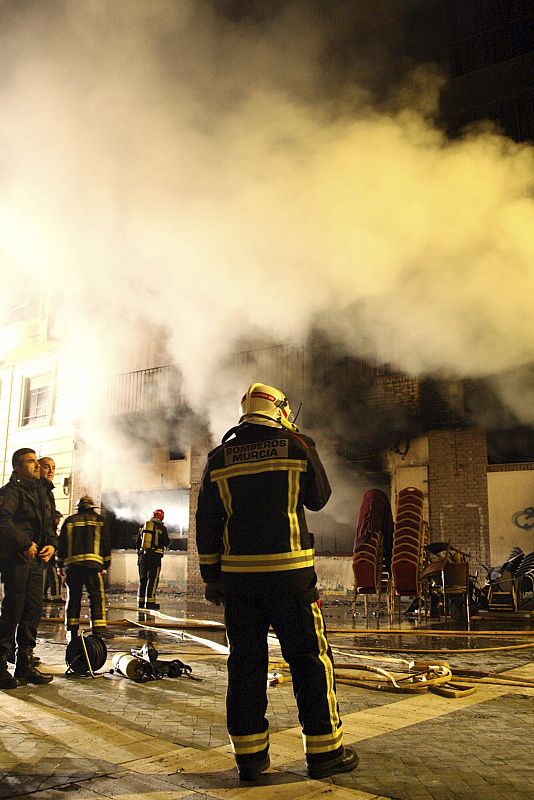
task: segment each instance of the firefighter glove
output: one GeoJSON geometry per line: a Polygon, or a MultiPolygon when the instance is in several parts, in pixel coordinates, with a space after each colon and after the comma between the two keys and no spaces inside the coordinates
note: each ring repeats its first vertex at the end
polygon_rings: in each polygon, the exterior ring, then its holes
{"type": "Polygon", "coordinates": [[[205,593],[204,595],[206,600],[211,603],[218,606],[224,603],[224,598],[221,581],[211,582],[205,584],[205,593]]]}

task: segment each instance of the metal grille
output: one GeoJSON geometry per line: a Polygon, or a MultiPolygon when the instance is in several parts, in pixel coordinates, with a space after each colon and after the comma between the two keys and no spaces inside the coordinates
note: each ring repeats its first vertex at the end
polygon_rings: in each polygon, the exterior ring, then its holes
{"type": "Polygon", "coordinates": [[[112,379],[108,393],[106,407],[109,414],[126,414],[168,408],[181,407],[184,403],[181,378],[178,368],[173,364],[159,367],[121,374],[116,376],[112,379]]]}
{"type": "Polygon", "coordinates": [[[307,352],[304,346],[286,344],[246,350],[233,354],[229,359],[229,368],[243,375],[243,385],[248,382],[259,381],[282,388],[287,392],[303,391],[306,387],[307,369],[306,370],[307,352]]]}

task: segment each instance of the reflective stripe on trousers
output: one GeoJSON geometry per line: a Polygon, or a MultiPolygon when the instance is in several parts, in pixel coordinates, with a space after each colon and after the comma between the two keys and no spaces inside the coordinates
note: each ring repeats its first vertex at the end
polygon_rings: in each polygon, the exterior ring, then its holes
{"type": "Polygon", "coordinates": [[[290,666],[303,734],[304,747],[307,761],[312,764],[330,760],[342,752],[342,727],[337,704],[332,656],[326,637],[323,615],[313,592],[280,594],[276,596],[257,596],[231,595],[226,598],[225,619],[230,649],[228,664],[227,726],[236,759],[240,764],[262,759],[268,749],[267,692],[268,651],[267,634],[271,624],[279,639],[283,656],[290,666]]]}

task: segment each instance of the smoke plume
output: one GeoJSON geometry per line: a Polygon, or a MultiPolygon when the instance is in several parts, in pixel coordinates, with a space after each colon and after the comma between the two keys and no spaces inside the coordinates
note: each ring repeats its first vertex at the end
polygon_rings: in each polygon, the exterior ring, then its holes
{"type": "MultiPolygon", "coordinates": [[[[0,157],[1,266],[5,305],[13,305],[21,286],[46,285],[55,312],[54,333],[64,344],[64,383],[77,388],[70,399],[72,417],[83,417],[105,402],[104,386],[112,374],[164,363],[179,364],[186,394],[194,408],[211,416],[216,437],[235,422],[241,385],[229,378],[230,391],[213,383],[223,359],[248,337],[254,341],[301,342],[313,324],[340,340],[349,351],[396,363],[410,373],[451,372],[461,376],[484,376],[524,365],[534,358],[534,323],[532,314],[534,242],[533,151],[486,127],[450,142],[433,121],[439,87],[435,69],[413,72],[377,106],[357,38],[342,40],[339,20],[350,19],[354,33],[359,23],[354,4],[312,2],[253,4],[246,15],[238,3],[211,4],[202,0],[130,0],[126,3],[98,0],[9,3],[0,3],[3,26],[0,43],[0,97],[3,111],[0,157]],[[352,65],[343,80],[340,64],[352,65]]],[[[372,12],[363,3],[361,30],[372,12]]]]}

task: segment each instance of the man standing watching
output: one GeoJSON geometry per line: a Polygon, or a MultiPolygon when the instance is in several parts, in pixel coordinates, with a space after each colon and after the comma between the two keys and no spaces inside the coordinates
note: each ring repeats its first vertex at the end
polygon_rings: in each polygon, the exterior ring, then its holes
{"type": "Polygon", "coordinates": [[[161,563],[165,550],[169,545],[169,538],[167,530],[163,522],[165,512],[161,509],[156,509],[153,513],[152,518],[146,522],[139,530],[137,538],[136,547],[138,554],[139,583],[138,598],[138,609],[158,610],[160,606],[156,601],[156,596],[161,569],[161,563]]]}
{"type": "Polygon", "coordinates": [[[46,684],[52,681],[52,675],[40,672],[34,665],[33,654],[38,627],[42,613],[43,567],[54,556],[56,539],[53,530],[53,522],[43,487],[40,483],[40,466],[35,451],[30,448],[21,448],[14,453],[12,458],[13,472],[8,483],[0,489],[0,575],[4,593],[0,615],[0,689],[13,689],[20,683],[46,684]],[[7,671],[7,656],[14,638],[16,643],[15,671],[13,676],[7,671]]]}
{"type": "Polygon", "coordinates": [[[333,661],[318,600],[312,535],[307,528],[304,507],[317,512],[326,504],[332,491],[312,439],[298,432],[287,398],[279,389],[261,384],[252,384],[242,398],[240,423],[223,437],[222,444],[210,452],[201,485],[196,518],[200,572],[206,584],[205,597],[210,603],[225,603],[225,621],[230,650],[228,661],[227,725],[240,779],[251,782],[270,766],[267,710],[268,630],[272,625],[290,669],[302,728],[308,776],[316,779],[355,769],[359,758],[353,749],[343,746],[342,726],[336,696],[333,661]]]}
{"type": "MultiPolygon", "coordinates": [[[[45,490],[46,501],[49,506],[47,513],[51,513],[53,520],[53,528],[56,535],[59,522],[63,515],[56,510],[55,499],[53,492],[54,488],[53,482],[56,466],[54,460],[50,457],[43,457],[39,459],[40,471],[40,482],[45,490]]],[[[54,557],[48,561],[49,562],[45,565],[43,591],[43,599],[46,603],[48,599],[52,602],[62,602],[61,591],[61,583],[54,557]]]]}

